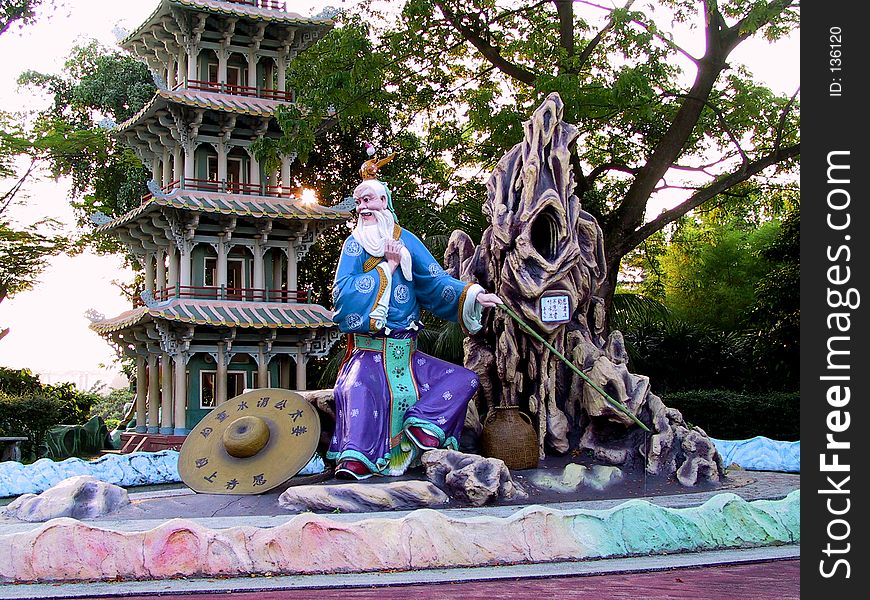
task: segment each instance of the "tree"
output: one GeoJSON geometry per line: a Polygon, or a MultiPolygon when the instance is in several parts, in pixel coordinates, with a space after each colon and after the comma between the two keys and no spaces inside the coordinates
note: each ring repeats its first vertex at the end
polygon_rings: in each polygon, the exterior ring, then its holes
{"type": "MultiPolygon", "coordinates": [[[[31,154],[41,142],[33,139],[24,132],[13,116],[5,112],[0,112],[0,178],[15,178],[12,186],[0,194],[0,302],[17,293],[33,286],[39,273],[43,270],[49,257],[60,252],[68,246],[66,238],[46,230],[53,223],[45,221],[23,227],[13,224],[6,212],[27,179],[32,175],[38,162],[36,158],[32,159],[22,175],[16,172],[15,157],[31,154]]],[[[22,26],[31,23],[35,16],[35,10],[43,0],[0,0],[0,36],[16,22],[22,26]]],[[[0,340],[8,333],[9,329],[1,329],[0,340]]]]}
{"type": "Polygon", "coordinates": [[[31,23],[35,16],[35,11],[38,6],[43,3],[43,0],[0,0],[0,35],[8,31],[11,26],[17,22],[22,26],[31,23]]]}
{"type": "MultiPolygon", "coordinates": [[[[31,134],[41,143],[35,144],[34,157],[45,161],[54,177],[67,176],[71,178],[71,203],[78,216],[78,223],[86,232],[90,226],[89,215],[96,211],[112,216],[118,216],[137,206],[147,190],[146,183],[150,175],[131,149],[114,137],[105,125],[107,120],[120,123],[134,115],[152,98],[156,88],[145,64],[123,53],[110,51],[93,41],[86,45],[75,47],[65,63],[63,75],[47,75],[32,71],[25,72],[19,78],[19,84],[40,88],[54,96],[53,105],[38,115],[31,134]]],[[[100,251],[120,251],[118,242],[107,236],[92,237],[85,235],[78,243],[92,244],[100,251]]]]}
{"type": "MultiPolygon", "coordinates": [[[[788,0],[707,0],[700,4],[693,0],[660,0],[636,9],[634,0],[617,9],[566,0],[499,1],[495,0],[406,0],[399,18],[373,31],[364,23],[388,22],[373,0],[362,3],[360,14],[345,14],[339,27],[292,65],[291,72],[312,74],[307,78],[296,78],[298,106],[278,113],[285,133],[282,150],[297,152],[302,160],[317,146],[326,121],[350,131],[373,119],[372,132],[386,151],[402,150],[396,141],[407,130],[417,131],[424,158],[441,163],[454,191],[488,168],[521,137],[520,124],[547,93],[558,91],[565,103],[565,120],[581,127],[576,159],[577,193],[587,209],[598,217],[606,238],[608,277],[602,293],[610,303],[623,257],[662,228],[714,198],[753,181],[795,168],[799,150],[799,107],[796,97],[777,96],[754,80],[745,69],[731,67],[727,61],[735,48],[754,35],[776,40],[798,26],[798,3],[788,0]],[[675,42],[671,21],[703,40],[703,52],[697,57],[675,42]],[[648,205],[664,193],[680,194],[676,205],[645,223],[648,205]],[[686,61],[694,71],[686,84],[678,61],[686,61]],[[595,26],[594,11],[605,13],[603,25],[595,26]]],[[[457,197],[440,190],[416,195],[431,203],[457,197]]]]}

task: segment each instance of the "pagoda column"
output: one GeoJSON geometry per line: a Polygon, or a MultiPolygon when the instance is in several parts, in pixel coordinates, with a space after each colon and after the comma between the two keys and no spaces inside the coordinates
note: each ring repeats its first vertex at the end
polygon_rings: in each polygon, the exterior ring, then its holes
{"type": "Polygon", "coordinates": [[[286,92],[286,80],[287,64],[287,60],[285,55],[279,55],[276,60],[277,72],[278,80],[277,85],[279,92],[286,92]]]}
{"type": "Polygon", "coordinates": [[[218,348],[216,362],[215,391],[215,397],[216,405],[220,405],[227,401],[228,368],[228,364],[226,348],[226,343],[222,342],[218,342],[217,347],[218,348]]]}
{"type": "Polygon", "coordinates": [[[271,254],[272,258],[272,284],[271,289],[274,290],[274,297],[268,299],[270,300],[277,301],[286,301],[286,298],[281,295],[282,283],[282,268],[281,259],[282,255],[278,250],[273,250],[271,254]]]}
{"type": "Polygon", "coordinates": [[[280,362],[280,382],[278,387],[281,387],[285,389],[290,389],[290,361],[288,356],[282,355],[280,362]]]}
{"type": "Polygon", "coordinates": [[[229,148],[227,144],[221,141],[213,145],[217,153],[217,180],[222,184],[226,184],[228,167],[227,168],[228,160],[228,152],[229,148]]]}
{"type": "Polygon", "coordinates": [[[264,349],[264,343],[259,343],[257,358],[258,372],[258,388],[264,388],[269,387],[268,382],[268,358],[264,349]]]}
{"type": "MultiPolygon", "coordinates": [[[[175,66],[174,64],[176,70],[175,75],[176,84],[185,84],[186,62],[186,53],[182,48],[179,52],[175,60],[175,66]]],[[[183,86],[187,88],[187,85],[183,86]]]]}
{"type": "Polygon", "coordinates": [[[292,239],[288,242],[287,253],[287,291],[298,291],[297,270],[297,264],[296,241],[292,239]]]}
{"type": "Polygon", "coordinates": [[[216,247],[217,252],[216,269],[216,279],[215,284],[221,291],[220,299],[225,299],[227,283],[227,261],[229,249],[229,244],[226,233],[221,233],[216,247]]]}
{"type": "Polygon", "coordinates": [[[184,288],[191,286],[192,254],[192,243],[185,241],[181,246],[179,253],[179,285],[184,288]]]}
{"type": "MultiPolygon", "coordinates": [[[[144,276],[144,281],[145,291],[151,294],[153,298],[155,287],[155,271],[154,267],[155,255],[154,253],[149,253],[145,255],[144,266],[145,273],[144,276]]],[[[157,256],[159,256],[159,252],[158,250],[157,256]]]]}
{"type": "Polygon", "coordinates": [[[261,240],[259,237],[255,237],[253,247],[252,245],[253,255],[253,283],[252,287],[258,290],[265,289],[264,262],[264,250],[261,244],[261,240]]]}
{"type": "Polygon", "coordinates": [[[162,162],[162,176],[161,187],[166,187],[173,181],[172,176],[172,171],[171,154],[168,148],[164,148],[162,162]]]}
{"type": "Polygon", "coordinates": [[[225,86],[227,82],[227,66],[230,53],[226,47],[222,45],[223,46],[215,51],[218,59],[218,73],[217,71],[218,80],[221,85],[221,91],[226,91],[225,86]]]}
{"type": "Polygon", "coordinates": [[[162,389],[161,398],[161,412],[159,433],[169,435],[173,434],[172,413],[172,369],[170,355],[164,351],[160,358],[161,368],[162,389]]]}
{"type": "Polygon", "coordinates": [[[308,357],[304,355],[301,345],[296,356],[296,389],[300,391],[307,389],[306,372],[306,368],[308,357]]]}
{"type": "Polygon", "coordinates": [[[152,179],[159,185],[157,186],[163,188],[163,184],[161,184],[162,171],[160,162],[161,158],[157,153],[154,153],[151,163],[152,171],[152,179]]]}
{"type": "Polygon", "coordinates": [[[147,432],[146,423],[147,382],[146,363],[145,356],[139,354],[136,358],[136,426],[135,430],[138,434],[147,432]]]}
{"type": "Polygon", "coordinates": [[[148,404],[147,427],[147,433],[157,433],[159,429],[160,380],[158,370],[158,358],[156,354],[149,352],[147,361],[148,375],[148,404]]]}
{"type": "Polygon", "coordinates": [[[280,191],[282,196],[285,192],[284,188],[290,188],[290,168],[292,163],[295,159],[295,155],[291,157],[287,156],[281,156],[281,167],[280,174],[282,190],[280,191]]]}
{"type": "Polygon", "coordinates": [[[257,94],[259,91],[257,76],[257,66],[258,56],[252,48],[247,54],[248,70],[248,76],[246,85],[255,89],[257,94]]]}
{"type": "Polygon", "coordinates": [[[174,424],[173,435],[186,435],[189,431],[186,427],[187,387],[187,371],[186,367],[189,355],[185,352],[179,351],[173,356],[174,362],[174,373],[173,420],[174,424]]]}
{"type": "Polygon", "coordinates": [[[168,61],[166,64],[165,77],[167,88],[170,90],[174,89],[178,81],[178,69],[176,65],[178,55],[170,54],[168,56],[168,61]]]}
{"type": "Polygon", "coordinates": [[[244,147],[249,157],[249,176],[248,180],[251,185],[259,188],[261,182],[260,169],[260,165],[250,147],[244,147]]]}
{"type": "Polygon", "coordinates": [[[167,286],[167,280],[166,259],[167,253],[164,248],[159,248],[156,254],[156,269],[157,273],[156,288],[157,291],[165,290],[167,286]]]}
{"type": "MultiPolygon", "coordinates": [[[[183,157],[184,155],[182,146],[177,143],[173,149],[172,172],[171,181],[177,181],[182,182],[183,178],[183,157]]],[[[181,188],[186,186],[182,183],[181,188]]]]}
{"type": "Polygon", "coordinates": [[[174,292],[178,293],[179,278],[178,277],[178,262],[176,249],[173,245],[169,245],[167,254],[168,270],[168,287],[175,288],[174,292]]]}
{"type": "Polygon", "coordinates": [[[189,81],[200,79],[197,75],[198,58],[200,50],[198,44],[190,42],[185,45],[186,52],[184,57],[186,62],[187,80],[189,86],[189,81]]]}

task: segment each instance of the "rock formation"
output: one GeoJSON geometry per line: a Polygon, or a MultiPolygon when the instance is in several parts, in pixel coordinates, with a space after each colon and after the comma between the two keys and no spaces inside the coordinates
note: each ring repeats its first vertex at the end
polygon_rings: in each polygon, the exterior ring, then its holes
{"type": "Polygon", "coordinates": [[[514,482],[507,467],[503,461],[450,450],[430,450],[422,455],[421,460],[426,470],[427,479],[445,492],[452,498],[478,506],[500,499],[510,500],[516,498],[523,499],[528,497],[527,493],[514,482]]]}
{"type": "Polygon", "coordinates": [[[503,311],[491,310],[481,332],[465,341],[465,366],[478,373],[481,383],[477,411],[484,416],[493,405],[516,405],[536,418],[540,457],[548,450],[562,454],[573,449],[590,452],[598,462],[628,468],[645,468],[650,475],[675,476],[685,485],[719,480],[724,471],[714,445],[703,431],[687,425],[678,411],[666,407],[650,390],[649,378],[628,372],[628,358],[620,331],[605,332],[604,300],[597,294],[606,274],[603,233],[594,217],[583,210],[576,194],[570,149],[578,138],[578,128],[562,121],[563,105],[559,95],[553,92],[524,125],[525,137],[499,161],[487,184],[488,197],[483,210],[490,223],[477,247],[465,232],[453,231],[445,256],[448,273],[467,281],[474,281],[497,294],[553,346],[582,369],[594,381],[652,429],[648,435],[552,354],[548,349],[526,333],[503,311]]]}
{"type": "Polygon", "coordinates": [[[32,494],[21,495],[4,509],[4,516],[30,522],[41,522],[60,517],[70,517],[76,519],[85,519],[98,517],[112,512],[130,503],[127,491],[123,488],[113,484],[100,481],[91,476],[81,475],[66,479],[38,495],[32,494]]]}

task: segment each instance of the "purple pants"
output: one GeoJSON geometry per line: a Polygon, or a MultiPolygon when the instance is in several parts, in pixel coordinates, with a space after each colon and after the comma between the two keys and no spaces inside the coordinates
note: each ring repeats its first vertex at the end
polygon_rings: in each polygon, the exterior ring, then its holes
{"type": "Polygon", "coordinates": [[[468,405],[480,382],[472,371],[414,350],[416,332],[398,332],[388,338],[361,336],[349,340],[352,350],[340,369],[334,392],[336,407],[336,426],[327,457],[334,460],[353,459],[363,463],[374,473],[385,475],[400,475],[419,458],[419,451],[404,432],[407,427],[420,427],[439,440],[439,447],[457,449],[468,405]]]}

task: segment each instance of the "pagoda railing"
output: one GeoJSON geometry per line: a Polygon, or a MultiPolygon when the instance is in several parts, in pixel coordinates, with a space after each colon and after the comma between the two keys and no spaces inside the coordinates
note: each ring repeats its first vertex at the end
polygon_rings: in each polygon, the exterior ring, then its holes
{"type": "Polygon", "coordinates": [[[289,102],[293,102],[294,98],[294,94],[292,90],[283,90],[268,88],[259,88],[257,87],[201,80],[187,80],[186,82],[182,82],[173,87],[173,91],[182,89],[222,93],[237,96],[253,97],[270,100],[289,102]]]}
{"type": "MultiPolygon", "coordinates": [[[[165,301],[177,298],[211,300],[292,303],[308,303],[308,292],[303,290],[270,289],[266,288],[247,288],[220,286],[169,286],[155,291],[153,295],[156,301],[165,301]]],[[[141,306],[145,303],[138,298],[134,303],[135,306],[141,306]]]]}
{"type": "Polygon", "coordinates": [[[278,0],[223,0],[229,3],[246,5],[265,9],[286,11],[286,3],[278,0]]]}
{"type": "MultiPolygon", "coordinates": [[[[162,192],[168,194],[175,190],[186,190],[225,193],[282,198],[295,198],[297,189],[276,185],[270,185],[265,183],[255,184],[230,181],[224,180],[220,181],[214,180],[192,179],[182,178],[162,187],[162,192]]],[[[142,197],[142,204],[153,198],[150,193],[142,197]]]]}

